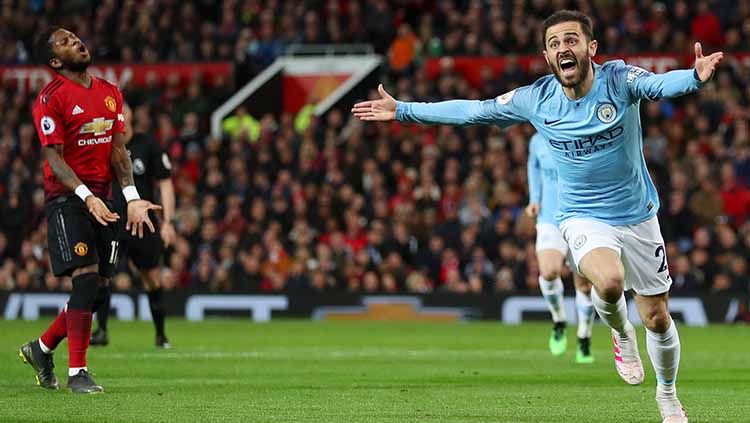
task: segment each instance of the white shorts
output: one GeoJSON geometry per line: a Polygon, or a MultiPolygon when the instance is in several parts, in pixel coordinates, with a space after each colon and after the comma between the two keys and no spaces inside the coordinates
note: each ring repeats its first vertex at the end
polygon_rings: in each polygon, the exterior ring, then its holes
{"type": "Polygon", "coordinates": [[[564,257],[568,255],[568,245],[563,237],[563,235],[558,226],[548,223],[538,223],[536,226],[536,251],[538,252],[544,250],[550,249],[559,251],[564,257]]]}
{"type": "Polygon", "coordinates": [[[602,222],[586,218],[575,218],[567,220],[561,225],[563,235],[569,246],[577,270],[581,260],[586,254],[596,248],[606,247],[616,251],[620,257],[625,271],[625,290],[632,290],[641,295],[657,295],[668,291],[672,282],[668,269],[665,246],[657,218],[653,217],[648,220],[635,225],[612,226],[602,222]]]}

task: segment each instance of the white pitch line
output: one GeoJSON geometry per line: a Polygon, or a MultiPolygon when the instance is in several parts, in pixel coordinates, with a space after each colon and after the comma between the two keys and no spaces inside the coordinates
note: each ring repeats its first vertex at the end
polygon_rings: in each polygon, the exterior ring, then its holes
{"type": "MultiPolygon", "coordinates": [[[[377,349],[346,350],[300,349],[245,351],[236,352],[216,351],[174,351],[152,352],[114,353],[104,352],[96,353],[97,357],[108,359],[241,359],[245,358],[262,359],[296,359],[300,360],[323,359],[388,358],[423,358],[454,359],[458,357],[471,358],[504,358],[515,357],[527,359],[535,355],[535,351],[521,350],[441,350],[437,349],[423,350],[377,349]]],[[[548,352],[544,351],[537,354],[546,356],[548,352]]]]}

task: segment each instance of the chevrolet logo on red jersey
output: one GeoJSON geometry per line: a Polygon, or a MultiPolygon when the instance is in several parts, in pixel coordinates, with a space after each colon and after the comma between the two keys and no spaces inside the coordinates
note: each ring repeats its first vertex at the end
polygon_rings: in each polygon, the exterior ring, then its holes
{"type": "Polygon", "coordinates": [[[105,133],[113,128],[114,119],[95,118],[92,122],[86,123],[81,126],[80,134],[84,134],[93,133],[95,136],[107,134],[105,133]]]}

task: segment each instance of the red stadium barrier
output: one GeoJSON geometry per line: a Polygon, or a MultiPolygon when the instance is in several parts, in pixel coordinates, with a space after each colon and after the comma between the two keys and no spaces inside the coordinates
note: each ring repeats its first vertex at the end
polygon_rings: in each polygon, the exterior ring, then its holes
{"type": "MultiPolygon", "coordinates": [[[[145,86],[150,79],[152,83],[162,85],[172,78],[179,78],[179,85],[185,85],[196,75],[200,75],[204,78],[214,78],[218,76],[227,78],[231,75],[232,67],[231,62],[207,62],[203,63],[170,63],[148,64],[95,64],[89,68],[91,72],[121,86],[130,83],[136,86],[145,86]]],[[[34,91],[43,86],[52,79],[52,71],[45,66],[1,66],[0,71],[0,78],[5,86],[9,86],[23,92],[30,90],[34,91]]]]}

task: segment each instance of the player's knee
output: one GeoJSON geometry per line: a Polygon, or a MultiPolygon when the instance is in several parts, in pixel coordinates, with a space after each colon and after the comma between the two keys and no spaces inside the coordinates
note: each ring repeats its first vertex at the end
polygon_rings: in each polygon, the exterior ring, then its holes
{"type": "Polygon", "coordinates": [[[98,273],[98,268],[99,270],[98,264],[89,264],[91,265],[82,266],[75,269],[73,271],[71,276],[74,278],[80,275],[82,275],[92,273],[98,273]]]}
{"type": "Polygon", "coordinates": [[[559,252],[552,250],[543,250],[537,253],[537,256],[539,268],[539,273],[542,278],[548,281],[552,281],[560,277],[560,274],[563,261],[563,257],[559,252]]]}
{"type": "Polygon", "coordinates": [[[159,277],[160,273],[160,269],[152,269],[147,271],[141,272],[141,278],[144,285],[147,291],[151,291],[160,288],[160,279],[159,277]]]}
{"type": "Polygon", "coordinates": [[[577,291],[583,293],[581,294],[589,295],[591,292],[592,287],[590,283],[586,282],[580,282],[576,279],[575,286],[575,287],[577,291]]]}
{"type": "Polygon", "coordinates": [[[89,273],[79,274],[72,278],[72,282],[73,286],[70,298],[68,302],[68,307],[72,309],[88,310],[92,309],[96,301],[100,278],[98,274],[93,272],[89,273]]]}
{"type": "Polygon", "coordinates": [[[643,322],[647,329],[653,332],[658,333],[663,333],[667,331],[671,323],[671,318],[668,312],[660,308],[656,309],[647,311],[643,317],[643,322]]]}
{"type": "Polygon", "coordinates": [[[109,304],[111,295],[111,289],[109,279],[100,277],[96,292],[93,308],[94,311],[98,310],[101,307],[109,304]]]}
{"type": "Polygon", "coordinates": [[[598,293],[606,302],[617,302],[622,295],[624,288],[624,272],[620,271],[620,269],[615,269],[603,272],[600,276],[597,288],[598,293]]]}
{"type": "Polygon", "coordinates": [[[551,268],[548,268],[544,269],[540,269],[540,276],[544,279],[548,281],[552,281],[558,278],[560,274],[559,269],[551,268]]]}

